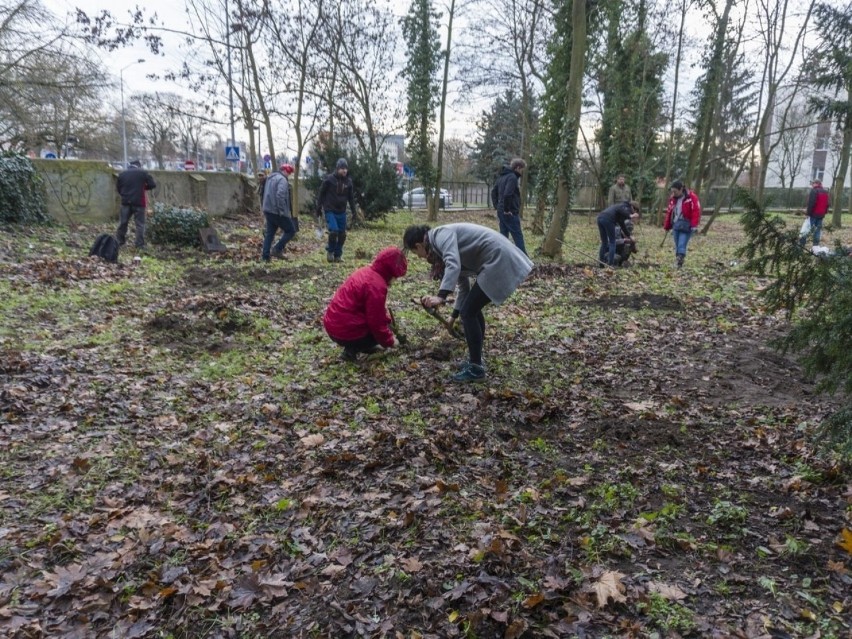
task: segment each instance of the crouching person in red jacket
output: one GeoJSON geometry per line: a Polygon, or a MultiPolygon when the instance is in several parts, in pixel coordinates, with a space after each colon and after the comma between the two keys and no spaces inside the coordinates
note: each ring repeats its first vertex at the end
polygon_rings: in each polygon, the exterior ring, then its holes
{"type": "Polygon", "coordinates": [[[407,260],[401,249],[394,247],[389,247],[381,250],[372,263],[353,272],[336,292],[325,312],[323,319],[324,328],[333,341],[344,347],[343,360],[354,361],[359,353],[373,353],[385,348],[397,347],[400,343],[390,327],[392,320],[386,308],[388,288],[393,280],[405,275],[407,271],[407,260]]]}

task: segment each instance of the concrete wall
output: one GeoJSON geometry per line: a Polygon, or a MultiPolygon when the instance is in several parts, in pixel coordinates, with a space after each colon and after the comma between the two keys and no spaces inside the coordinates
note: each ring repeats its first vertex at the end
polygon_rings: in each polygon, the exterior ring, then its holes
{"type": "MultiPolygon", "coordinates": [[[[39,175],[43,178],[48,213],[53,219],[98,222],[118,219],[120,202],[115,189],[116,180],[119,172],[103,162],[71,160],[49,160],[33,159],[33,163],[39,175]]],[[[241,174],[225,172],[156,171],[150,171],[158,187],[151,192],[151,201],[175,205],[188,205],[205,210],[214,217],[258,209],[255,182],[241,174]]]]}

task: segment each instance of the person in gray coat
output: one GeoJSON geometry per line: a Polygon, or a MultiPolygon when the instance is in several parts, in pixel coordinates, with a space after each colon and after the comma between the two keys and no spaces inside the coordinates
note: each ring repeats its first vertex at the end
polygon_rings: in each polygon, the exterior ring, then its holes
{"type": "Polygon", "coordinates": [[[485,327],[483,308],[489,303],[502,304],[531,272],[533,265],[529,258],[509,240],[491,228],[469,223],[454,223],[432,229],[428,226],[411,226],[406,229],[403,239],[404,246],[432,264],[432,278],[440,282],[438,294],[422,297],[421,302],[425,308],[435,308],[446,303],[447,297],[458,287],[458,291],[451,321],[461,318],[469,354],[468,362],[451,379],[456,382],[483,381],[485,377],[482,355],[485,327]],[[471,277],[476,278],[472,286],[471,277]]]}
{"type": "Polygon", "coordinates": [[[262,208],[265,220],[265,230],[262,248],[262,260],[266,262],[270,261],[270,253],[277,258],[285,259],[284,252],[286,245],[296,234],[296,229],[292,213],[292,192],[287,176],[294,168],[288,164],[282,164],[279,171],[269,175],[264,182],[262,194],[262,208]],[[279,228],[283,231],[282,236],[273,249],[272,244],[276,233],[279,228]]]}

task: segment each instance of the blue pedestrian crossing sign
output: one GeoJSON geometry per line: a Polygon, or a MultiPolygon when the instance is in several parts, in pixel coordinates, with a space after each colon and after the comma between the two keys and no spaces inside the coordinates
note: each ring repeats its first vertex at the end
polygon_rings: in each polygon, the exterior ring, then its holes
{"type": "Polygon", "coordinates": [[[225,159],[228,161],[240,161],[240,151],[239,147],[235,146],[225,146],[225,159]]]}

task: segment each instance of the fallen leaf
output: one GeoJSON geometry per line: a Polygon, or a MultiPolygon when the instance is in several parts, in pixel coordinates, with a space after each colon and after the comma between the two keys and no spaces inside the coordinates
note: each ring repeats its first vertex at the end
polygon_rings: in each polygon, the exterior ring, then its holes
{"type": "Polygon", "coordinates": [[[507,628],[504,634],[504,639],[517,639],[526,631],[528,624],[522,619],[515,619],[507,628]]]}
{"type": "Polygon", "coordinates": [[[607,571],[601,575],[599,579],[591,584],[591,590],[596,595],[598,607],[602,608],[606,606],[610,598],[616,603],[627,601],[624,592],[625,588],[621,581],[625,574],[615,571],[607,571]]]}
{"type": "Polygon", "coordinates": [[[658,594],[664,598],[671,601],[679,601],[686,598],[687,594],[681,590],[678,586],[668,584],[661,582],[650,582],[648,585],[648,592],[658,594]]]}
{"type": "Polygon", "coordinates": [[[624,404],[624,406],[636,412],[641,412],[649,410],[655,406],[655,402],[648,400],[644,401],[638,402],[629,402],[624,404]]]}
{"type": "Polygon", "coordinates": [[[527,609],[531,609],[535,607],[545,600],[545,596],[541,593],[536,593],[529,596],[522,602],[522,606],[527,609]]]}
{"type": "Polygon", "coordinates": [[[852,554],[852,531],[844,527],[841,532],[841,539],[837,545],[844,550],[849,554],[852,554]]]}
{"type": "Polygon", "coordinates": [[[301,444],[307,448],[315,448],[321,445],[325,442],[325,437],[321,434],[313,434],[304,437],[300,439],[301,444]]]}
{"type": "Polygon", "coordinates": [[[406,572],[410,573],[414,573],[418,572],[423,568],[423,564],[416,558],[411,557],[409,558],[403,558],[400,562],[406,572]]]}

